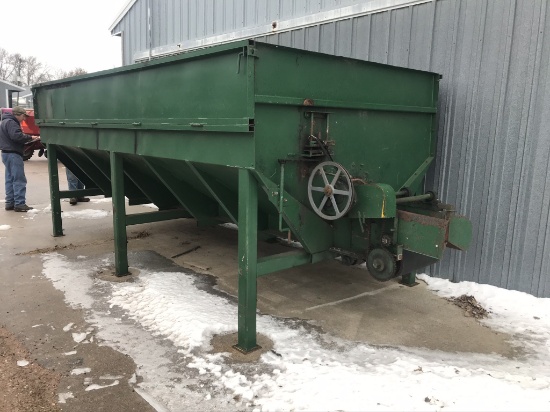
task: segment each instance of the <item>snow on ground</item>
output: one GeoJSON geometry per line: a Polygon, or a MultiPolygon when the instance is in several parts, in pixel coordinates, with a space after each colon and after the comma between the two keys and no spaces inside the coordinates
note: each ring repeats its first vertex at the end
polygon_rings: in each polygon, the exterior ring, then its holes
{"type": "Polygon", "coordinates": [[[261,411],[307,410],[315,411],[342,410],[436,410],[475,411],[550,410],[550,299],[539,299],[527,294],[469,282],[455,283],[420,275],[434,293],[444,297],[472,295],[491,313],[485,323],[492,328],[511,334],[528,353],[519,360],[493,355],[443,353],[420,348],[384,348],[346,341],[316,332],[297,322],[258,315],[258,330],[274,341],[273,351],[263,354],[257,364],[243,365],[227,362],[227,354],[208,353],[212,335],[237,332],[237,305],[219,294],[212,294],[196,287],[194,274],[142,271],[133,283],[107,283],[90,277],[95,269],[81,260],[73,263],[58,253],[43,254],[43,273],[65,292],[66,299],[74,306],[82,305],[90,311],[89,321],[95,323],[99,336],[107,344],[132,356],[144,381],[135,388],[153,403],[158,402],[173,411],[186,409],[173,398],[210,401],[229,402],[226,410],[240,408],[261,411]],[[164,339],[178,348],[182,379],[200,383],[191,389],[185,385],[175,385],[170,364],[159,347],[149,342],[141,346],[138,340],[151,340],[151,336],[164,339]],[[116,334],[118,329],[128,328],[120,319],[98,314],[96,306],[83,296],[99,286],[112,310],[140,325],[147,333],[134,329],[116,334]],[[84,283],[90,289],[87,293],[82,287],[72,290],[72,285],[84,283]],[[85,282],[74,282],[74,276],[89,279],[85,282]]]}
{"type": "Polygon", "coordinates": [[[490,285],[483,285],[472,282],[451,283],[447,280],[432,278],[426,275],[418,276],[428,284],[428,288],[443,297],[455,297],[465,294],[474,296],[479,303],[487,310],[494,315],[484,322],[493,329],[511,334],[520,334],[526,338],[523,342],[523,347],[527,346],[531,351],[539,353],[541,358],[548,366],[550,375],[550,326],[550,299],[541,299],[522,292],[501,289],[490,285]]]}
{"type": "Polygon", "coordinates": [[[69,211],[64,211],[61,218],[91,219],[100,219],[108,216],[113,213],[110,211],[91,209],[85,209],[81,210],[69,211]]]}
{"type": "Polygon", "coordinates": [[[26,220],[34,220],[38,215],[45,214],[50,214],[51,212],[51,207],[52,206],[43,204],[41,205],[34,205],[34,208],[25,213],[21,214],[21,217],[26,220]]]}
{"type": "Polygon", "coordinates": [[[0,225],[0,230],[3,231],[8,230],[12,227],[9,225],[0,225]]]}

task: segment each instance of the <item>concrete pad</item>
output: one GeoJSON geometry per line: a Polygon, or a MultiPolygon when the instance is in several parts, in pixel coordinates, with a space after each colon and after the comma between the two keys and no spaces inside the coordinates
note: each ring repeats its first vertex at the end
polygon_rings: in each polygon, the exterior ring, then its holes
{"type": "MultiPolygon", "coordinates": [[[[344,266],[337,261],[329,261],[279,272],[258,279],[258,307],[261,312],[285,318],[302,319],[330,334],[347,340],[370,343],[374,345],[420,347],[449,352],[495,353],[510,357],[516,355],[516,349],[508,343],[510,337],[481,325],[475,318],[465,316],[462,309],[429,291],[421,281],[416,287],[401,286],[396,280],[384,283],[373,280],[364,268],[344,266]]],[[[112,216],[92,220],[64,218],[63,225],[65,236],[53,238],[51,217],[47,209],[49,202],[47,164],[44,158],[34,158],[25,163],[28,182],[28,204],[37,208],[39,213],[29,214],[0,210],[0,225],[11,225],[10,230],[0,231],[0,277],[4,285],[0,290],[0,322],[19,337],[45,366],[65,373],[62,384],[83,392],[82,382],[70,376],[70,370],[78,363],[92,364],[98,372],[106,370],[105,365],[117,365],[117,372],[128,380],[135,370],[133,361],[121,353],[91,342],[75,361],[64,355],[74,344],[61,329],[70,322],[86,327],[83,314],[63,302],[63,294],[52,287],[48,280],[39,276],[43,266],[38,254],[50,251],[57,251],[73,259],[83,256],[96,259],[114,254],[112,216]],[[38,323],[45,326],[32,328],[38,323]]],[[[137,225],[128,228],[129,263],[131,267],[167,268],[171,271],[188,269],[204,275],[206,289],[213,293],[225,292],[237,299],[237,231],[228,227],[219,226],[208,228],[198,227],[194,220],[180,219],[175,221],[137,225]],[[172,258],[198,246],[194,251],[172,258]]],[[[116,410],[153,410],[126,385],[119,385],[93,401],[110,405],[116,410]],[[125,409],[117,409],[113,405],[123,405],[125,409]]],[[[65,200],[61,205],[64,212],[89,209],[111,212],[110,202],[89,202],[72,206],[65,200]]],[[[288,251],[288,245],[260,242],[258,251],[260,256],[288,251]]],[[[228,352],[237,339],[230,335],[214,339],[215,350],[228,352]]],[[[151,211],[147,206],[128,207],[128,213],[151,211]]],[[[86,402],[73,403],[81,411],[93,410],[86,402]]],[[[60,165],[59,173],[64,189],[64,169],[60,165]]],[[[97,273],[105,280],[113,276],[109,273],[97,273]]],[[[3,167],[0,176],[3,181],[3,167]]]]}
{"type": "MultiPolygon", "coordinates": [[[[385,283],[374,280],[364,268],[341,265],[337,260],[282,271],[258,279],[258,306],[261,311],[279,316],[313,320],[326,331],[347,339],[382,345],[423,347],[448,351],[494,353],[510,356],[514,351],[506,342],[508,337],[492,331],[472,318],[466,317],[461,309],[428,291],[423,283],[411,288],[401,285],[395,280],[385,283]]],[[[180,219],[176,221],[140,225],[128,227],[129,251],[151,249],[168,258],[189,250],[193,251],[174,258],[174,262],[184,267],[216,276],[219,288],[237,296],[237,230],[220,226],[209,228],[198,227],[193,220],[180,219]]],[[[33,243],[38,250],[63,247],[81,249],[96,246],[106,252],[113,252],[111,220],[102,221],[75,219],[63,219],[66,236],[59,238],[48,237],[48,217],[41,215],[31,221],[18,218],[18,229],[27,229],[27,224],[33,228],[33,243]]],[[[29,180],[29,199],[47,200],[48,191],[47,173],[45,161],[27,161],[29,180]]],[[[258,254],[263,256],[288,250],[284,245],[260,242],[258,254]]],[[[31,249],[23,236],[11,243],[17,253],[31,249]]],[[[92,207],[91,203],[72,206],[63,201],[63,211],[92,207]]],[[[99,203],[93,206],[110,212],[111,203],[99,203]]],[[[128,212],[143,212],[143,207],[131,207],[128,212]]],[[[60,177],[65,175],[60,168],[60,177]]]]}

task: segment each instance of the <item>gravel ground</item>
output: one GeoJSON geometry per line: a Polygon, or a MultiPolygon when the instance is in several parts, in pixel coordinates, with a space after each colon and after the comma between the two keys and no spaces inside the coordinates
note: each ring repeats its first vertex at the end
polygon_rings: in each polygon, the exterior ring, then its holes
{"type": "MultiPolygon", "coordinates": [[[[0,412],[9,412],[61,411],[57,403],[57,389],[60,379],[58,374],[42,367],[32,359],[30,354],[18,340],[4,328],[0,326],[0,412]],[[17,361],[27,361],[26,366],[19,366],[17,361]]],[[[18,362],[22,365],[26,362],[18,362]]]]}

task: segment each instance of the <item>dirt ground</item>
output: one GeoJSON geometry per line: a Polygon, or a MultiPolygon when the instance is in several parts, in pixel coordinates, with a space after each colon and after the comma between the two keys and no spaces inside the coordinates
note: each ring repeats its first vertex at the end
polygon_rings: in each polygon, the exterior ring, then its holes
{"type": "MultiPolygon", "coordinates": [[[[60,411],[57,402],[57,389],[60,379],[60,375],[41,366],[32,358],[30,353],[16,337],[8,332],[4,327],[0,326],[0,412],[24,412],[47,411],[60,411]],[[30,362],[24,366],[17,365],[19,360],[30,362]]],[[[19,361],[21,365],[25,363],[19,361]]]]}

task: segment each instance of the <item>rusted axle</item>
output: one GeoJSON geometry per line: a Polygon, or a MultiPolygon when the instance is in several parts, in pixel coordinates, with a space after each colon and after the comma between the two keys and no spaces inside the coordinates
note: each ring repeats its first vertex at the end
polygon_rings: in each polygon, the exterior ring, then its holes
{"type": "Polygon", "coordinates": [[[435,199],[435,195],[432,191],[422,195],[413,196],[398,198],[396,200],[396,204],[397,204],[422,201],[430,201],[435,199]]]}

